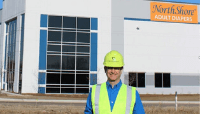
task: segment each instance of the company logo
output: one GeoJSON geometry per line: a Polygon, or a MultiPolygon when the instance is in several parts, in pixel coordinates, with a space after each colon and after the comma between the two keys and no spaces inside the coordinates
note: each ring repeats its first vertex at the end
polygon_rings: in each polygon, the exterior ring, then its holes
{"type": "Polygon", "coordinates": [[[116,58],[114,57],[111,58],[113,59],[111,60],[116,61],[116,58]]]}
{"type": "Polygon", "coordinates": [[[151,2],[151,20],[156,21],[163,21],[174,22],[191,23],[198,23],[198,15],[197,6],[195,5],[191,5],[175,4],[165,3],[151,2]]]}

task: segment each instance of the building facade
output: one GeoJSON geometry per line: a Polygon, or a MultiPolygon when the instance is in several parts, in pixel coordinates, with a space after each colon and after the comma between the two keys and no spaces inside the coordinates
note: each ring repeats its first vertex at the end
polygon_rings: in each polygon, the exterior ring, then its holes
{"type": "Polygon", "coordinates": [[[19,0],[15,1],[9,0],[3,0],[3,8],[0,12],[1,23],[0,28],[0,63],[1,89],[12,92],[21,93],[65,94],[73,94],[88,93],[92,85],[102,83],[107,80],[103,65],[104,57],[110,50],[116,50],[123,54],[125,64],[121,79],[123,83],[136,87],[140,94],[174,94],[176,90],[180,94],[200,94],[200,28],[200,5],[198,4],[165,2],[161,1],[129,0],[122,1],[118,0],[62,0],[19,0]]]}

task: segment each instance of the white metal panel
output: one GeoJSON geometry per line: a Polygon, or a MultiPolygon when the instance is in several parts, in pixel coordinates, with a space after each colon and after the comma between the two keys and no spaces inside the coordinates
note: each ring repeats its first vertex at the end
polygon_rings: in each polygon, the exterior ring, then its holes
{"type": "Polygon", "coordinates": [[[102,0],[65,0],[33,0],[35,1],[30,0],[28,1],[26,1],[26,12],[39,12],[45,14],[65,15],[72,16],[99,16],[110,16],[111,10],[111,3],[110,1],[102,0]]]}
{"type": "MultiPolygon", "coordinates": [[[[0,31],[1,29],[0,40],[1,38],[0,45],[0,51],[2,52],[0,59],[3,65],[4,62],[5,48],[5,44],[6,28],[6,24],[4,24],[8,21],[13,20],[11,19],[18,17],[16,16],[21,16],[21,14],[23,14],[25,10],[25,0],[16,0],[18,1],[14,0],[15,1],[11,0],[6,0],[4,1],[3,2],[3,6],[1,18],[2,20],[1,19],[1,24],[0,28],[1,27],[0,31]]],[[[17,92],[16,89],[17,88],[16,85],[18,82],[16,82],[19,79],[15,79],[16,81],[15,80],[14,86],[15,84],[14,91],[17,92]]],[[[17,48],[19,47],[16,47],[16,58],[15,62],[17,60],[19,60],[17,58],[18,56],[17,52],[18,54],[17,48]]],[[[19,34],[19,30],[20,28],[18,27],[17,34],[16,32],[17,36],[18,37],[20,33],[19,34]]],[[[1,85],[1,89],[3,89],[3,82],[1,85]]],[[[18,74],[18,72],[15,72],[15,74],[18,74]]],[[[17,62],[16,66],[18,65],[18,61],[17,62]]],[[[7,90],[6,88],[5,86],[5,90],[7,90]]],[[[20,42],[16,41],[17,42],[19,43],[20,42]]],[[[17,67],[15,68],[18,69],[17,67]]],[[[16,25],[18,26],[20,25],[16,25]]],[[[18,40],[17,38],[16,40],[18,40]]],[[[2,69],[3,71],[3,68],[2,69]]],[[[2,78],[3,80],[3,77],[2,78]]]]}
{"type": "Polygon", "coordinates": [[[144,21],[136,21],[124,20],[124,43],[125,71],[128,72],[132,71],[143,72],[162,72],[185,73],[199,73],[200,64],[200,60],[198,59],[200,47],[200,26],[197,24],[191,24],[169,23],[158,22],[144,21]],[[139,30],[135,29],[139,27],[139,30]]]}
{"type": "Polygon", "coordinates": [[[3,4],[2,17],[2,22],[8,21],[9,20],[17,16],[18,15],[23,14],[25,11],[25,1],[27,0],[5,0],[4,2],[3,0],[3,4]]]}
{"type": "Polygon", "coordinates": [[[19,83],[19,74],[20,60],[20,46],[21,42],[20,44],[21,38],[21,15],[20,15],[18,16],[17,17],[17,24],[16,39],[16,46],[15,50],[16,48],[15,53],[15,73],[14,78],[13,91],[17,93],[18,93],[19,83]]]}
{"type": "Polygon", "coordinates": [[[1,71],[2,69],[2,73],[1,76],[2,74],[1,80],[2,78],[1,89],[3,89],[3,75],[5,71],[4,70],[4,60],[5,50],[4,52],[5,48],[5,37],[6,35],[4,30],[6,29],[6,24],[4,23],[2,23],[1,28],[1,33],[0,38],[1,36],[0,41],[1,41],[0,44],[1,45],[0,48],[2,50],[2,54],[0,58],[1,64],[1,68],[2,66],[1,71]]]}
{"type": "Polygon", "coordinates": [[[56,0],[58,1],[52,0],[27,0],[26,3],[25,25],[24,44],[24,51],[23,66],[22,93],[37,93],[38,91],[38,81],[39,53],[39,49],[40,27],[40,15],[42,14],[53,15],[65,16],[86,17],[93,17],[98,18],[98,53],[97,57],[98,63],[97,69],[98,69],[97,73],[98,77],[97,76],[98,83],[102,83],[103,82],[107,79],[103,69],[103,60],[106,53],[111,50],[111,31],[111,1],[103,0],[56,0]]]}

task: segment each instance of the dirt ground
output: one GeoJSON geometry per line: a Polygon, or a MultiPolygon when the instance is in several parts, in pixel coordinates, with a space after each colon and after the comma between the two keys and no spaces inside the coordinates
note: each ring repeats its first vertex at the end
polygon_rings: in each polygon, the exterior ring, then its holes
{"type": "MultiPolygon", "coordinates": [[[[85,107],[81,106],[70,106],[60,105],[62,106],[56,105],[41,106],[33,105],[15,105],[12,104],[8,105],[0,105],[0,114],[84,114],[84,111],[85,107]]],[[[174,107],[166,107],[164,108],[159,106],[155,107],[151,106],[153,107],[144,107],[145,111],[146,114],[199,114],[199,109],[200,107],[179,107],[177,111],[176,111],[174,107]]]]}
{"type": "MultiPolygon", "coordinates": [[[[140,95],[142,101],[174,101],[175,99],[175,95],[140,95]]],[[[180,101],[200,101],[200,94],[179,94],[181,95],[177,95],[177,100],[180,101]]]]}

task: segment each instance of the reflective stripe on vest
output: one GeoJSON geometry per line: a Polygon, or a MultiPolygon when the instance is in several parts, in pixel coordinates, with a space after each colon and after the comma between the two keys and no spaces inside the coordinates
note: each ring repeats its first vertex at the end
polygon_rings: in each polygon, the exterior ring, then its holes
{"type": "Polygon", "coordinates": [[[123,83],[119,91],[116,99],[115,102],[112,112],[111,111],[110,104],[109,100],[108,95],[106,84],[107,83],[104,83],[100,85],[94,85],[92,88],[91,98],[93,111],[94,114],[113,114],[132,114],[135,102],[136,96],[136,89],[137,88],[128,86],[123,83]]]}

